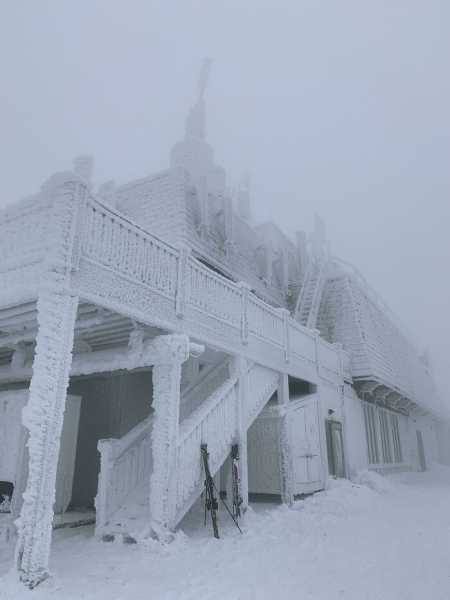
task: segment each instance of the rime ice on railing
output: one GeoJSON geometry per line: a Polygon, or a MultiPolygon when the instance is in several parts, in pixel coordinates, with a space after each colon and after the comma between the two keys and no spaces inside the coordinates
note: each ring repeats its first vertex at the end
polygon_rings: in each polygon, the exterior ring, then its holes
{"type": "Polygon", "coordinates": [[[245,346],[249,341],[249,337],[266,345],[272,356],[283,356],[286,363],[291,357],[312,369],[316,361],[317,348],[325,344],[322,353],[325,362],[323,370],[327,378],[340,376],[338,354],[322,340],[316,340],[314,334],[290,318],[287,312],[283,313],[256,297],[246,284],[235,284],[202,264],[190,255],[186,257],[186,267],[181,268],[182,252],[138,227],[116,211],[96,200],[89,198],[84,207],[82,242],[82,255],[85,259],[111,269],[136,282],[150,287],[179,305],[180,290],[182,290],[183,307],[178,306],[178,311],[187,306],[207,318],[236,331],[236,336],[245,346]]]}
{"type": "Polygon", "coordinates": [[[151,466],[151,433],[152,421],[151,416],[138,425],[120,440],[114,439],[100,440],[98,446],[101,459],[98,492],[96,499],[96,534],[100,534],[109,520],[123,504],[127,496],[140,486],[148,483],[151,466]]]}
{"type": "MultiPolygon", "coordinates": [[[[202,491],[204,477],[199,450],[201,443],[208,442],[208,451],[210,455],[210,467],[213,474],[217,471],[230,451],[231,444],[236,438],[239,421],[239,407],[238,380],[237,376],[232,375],[187,419],[181,424],[177,457],[178,481],[176,506],[178,522],[189,508],[192,502],[202,491]]],[[[247,372],[251,392],[243,409],[247,428],[249,427],[260,411],[277,389],[279,378],[278,372],[256,365],[249,365],[247,372]]]]}

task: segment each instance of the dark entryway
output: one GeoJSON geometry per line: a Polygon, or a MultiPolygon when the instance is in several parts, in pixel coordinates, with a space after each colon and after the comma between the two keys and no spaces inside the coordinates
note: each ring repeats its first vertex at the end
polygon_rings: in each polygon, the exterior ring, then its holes
{"type": "Polygon", "coordinates": [[[332,420],[326,420],[326,434],[327,448],[329,471],[330,475],[340,478],[345,478],[345,468],[344,455],[343,438],[342,423],[332,420]]]}
{"type": "Polygon", "coordinates": [[[416,430],[417,442],[418,451],[419,467],[420,471],[426,471],[427,469],[423,439],[421,430],[416,430]]]}

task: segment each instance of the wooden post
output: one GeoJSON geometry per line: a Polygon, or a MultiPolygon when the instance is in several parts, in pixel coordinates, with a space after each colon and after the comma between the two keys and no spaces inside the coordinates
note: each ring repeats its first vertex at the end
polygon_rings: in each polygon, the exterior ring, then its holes
{"type": "Polygon", "coordinates": [[[241,281],[238,283],[241,293],[241,340],[244,345],[248,344],[248,336],[249,332],[248,321],[248,312],[249,294],[252,288],[246,283],[241,281]]]}
{"type": "Polygon", "coordinates": [[[284,358],[286,363],[289,363],[290,359],[290,326],[289,322],[290,314],[288,310],[284,308],[278,308],[277,310],[282,319],[283,325],[283,336],[284,358]]]}
{"type": "Polygon", "coordinates": [[[280,379],[277,394],[280,413],[279,420],[279,448],[280,480],[282,502],[288,505],[292,505],[294,500],[294,485],[293,450],[292,439],[289,418],[287,411],[289,403],[289,395],[288,374],[280,374],[280,379]]]}
{"type": "Polygon", "coordinates": [[[243,500],[242,511],[245,512],[248,507],[248,465],[247,442],[247,427],[245,406],[249,400],[248,396],[250,392],[248,382],[248,360],[241,356],[235,358],[235,367],[238,378],[237,411],[236,438],[236,442],[239,447],[239,456],[241,495],[243,500]]]}
{"type": "Polygon", "coordinates": [[[151,535],[163,541],[170,539],[172,530],[175,526],[176,508],[177,479],[178,475],[177,462],[180,406],[180,388],[182,363],[188,359],[190,348],[188,336],[182,335],[163,335],[155,339],[153,345],[157,353],[153,370],[153,406],[155,413],[152,437],[152,446],[153,468],[150,481],[150,501],[151,535]]]}
{"type": "Polygon", "coordinates": [[[28,403],[23,412],[23,424],[29,431],[29,461],[28,478],[18,525],[18,540],[16,548],[16,564],[21,579],[28,587],[33,588],[48,576],[48,566],[51,542],[56,475],[68,383],[72,357],[73,340],[78,301],[70,292],[70,275],[73,268],[73,259],[78,219],[79,201],[87,188],[71,172],[54,175],[42,188],[42,193],[48,193],[53,199],[53,216],[47,263],[37,304],[38,334],[28,403]]]}
{"type": "Polygon", "coordinates": [[[191,253],[190,248],[184,245],[180,244],[179,249],[178,261],[176,294],[175,299],[175,310],[177,318],[184,318],[186,302],[189,294],[189,258],[191,253]]]}

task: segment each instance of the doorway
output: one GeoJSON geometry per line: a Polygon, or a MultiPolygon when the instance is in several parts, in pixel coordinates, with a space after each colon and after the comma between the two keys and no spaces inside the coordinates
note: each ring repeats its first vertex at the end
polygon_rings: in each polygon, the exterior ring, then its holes
{"type": "Polygon", "coordinates": [[[427,466],[426,462],[424,446],[423,440],[422,433],[420,430],[416,430],[417,442],[418,453],[419,465],[419,470],[423,472],[427,470],[427,466]]]}
{"type": "Polygon", "coordinates": [[[324,484],[320,435],[319,407],[316,393],[301,399],[297,402],[293,402],[291,409],[290,422],[293,447],[294,473],[294,495],[300,495],[308,494],[322,489],[324,484]]]}
{"type": "Polygon", "coordinates": [[[326,420],[326,437],[329,474],[337,478],[345,478],[345,464],[344,455],[343,436],[342,423],[334,420],[326,420]]]}

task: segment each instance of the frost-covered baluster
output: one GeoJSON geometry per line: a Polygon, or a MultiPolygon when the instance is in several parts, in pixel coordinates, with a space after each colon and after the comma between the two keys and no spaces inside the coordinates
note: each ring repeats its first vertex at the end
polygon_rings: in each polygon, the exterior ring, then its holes
{"type": "Polygon", "coordinates": [[[289,322],[289,318],[290,314],[288,310],[280,307],[277,311],[280,316],[282,320],[282,335],[285,361],[289,363],[290,357],[290,342],[289,335],[290,331],[289,322]]]}
{"type": "Polygon", "coordinates": [[[16,562],[22,582],[32,588],[48,576],[48,565],[51,540],[56,473],[65,405],[72,355],[73,337],[78,301],[69,291],[71,266],[79,204],[79,198],[85,193],[85,186],[71,173],[54,175],[44,187],[42,192],[50,194],[54,200],[52,226],[46,270],[37,304],[38,331],[36,349],[28,403],[23,413],[23,423],[29,431],[29,474],[18,526],[18,540],[16,550],[16,562]]]}
{"type": "Polygon", "coordinates": [[[287,412],[289,401],[289,394],[288,375],[284,374],[280,374],[279,384],[277,394],[280,413],[279,426],[279,450],[280,472],[281,495],[283,503],[290,505],[294,502],[293,479],[293,459],[292,450],[293,446],[290,439],[291,433],[289,419],[287,412]]]}
{"type": "Polygon", "coordinates": [[[241,293],[241,339],[243,344],[248,344],[248,335],[249,329],[248,318],[248,314],[249,294],[251,290],[250,286],[244,282],[239,282],[238,286],[239,286],[241,293]]]}
{"type": "Polygon", "coordinates": [[[157,352],[153,370],[153,405],[155,412],[152,439],[153,470],[150,483],[150,499],[151,533],[160,539],[166,539],[175,525],[177,481],[178,474],[177,463],[180,399],[181,365],[189,358],[189,341],[186,335],[164,335],[155,339],[154,346],[157,352]]]}
{"type": "Polygon", "coordinates": [[[181,245],[179,249],[177,268],[176,299],[176,303],[175,308],[177,317],[181,318],[184,316],[187,299],[189,298],[189,291],[188,287],[189,283],[189,264],[190,250],[188,247],[181,245]]]}
{"type": "Polygon", "coordinates": [[[98,444],[98,448],[100,455],[100,468],[98,486],[98,492],[95,499],[96,515],[96,535],[100,535],[101,531],[107,520],[108,512],[108,504],[111,498],[111,480],[112,458],[113,449],[111,440],[100,440],[98,444]]]}

